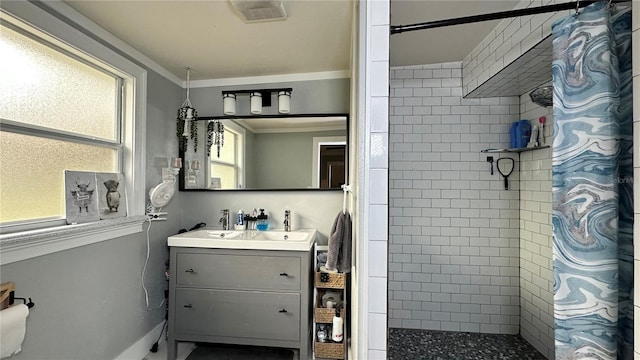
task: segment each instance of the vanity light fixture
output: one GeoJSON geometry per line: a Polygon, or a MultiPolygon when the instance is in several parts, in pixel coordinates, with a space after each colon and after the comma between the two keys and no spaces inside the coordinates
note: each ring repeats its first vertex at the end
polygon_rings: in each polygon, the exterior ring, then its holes
{"type": "MultiPolygon", "coordinates": [[[[239,96],[244,95],[249,95],[250,99],[250,113],[253,115],[262,115],[262,107],[270,107],[272,100],[271,100],[274,93],[278,96],[278,113],[290,113],[290,103],[292,88],[278,88],[274,89],[239,90],[222,90],[223,104],[223,113],[230,116],[237,115],[237,105],[236,101],[239,96]]],[[[240,106],[241,109],[245,107],[240,106]]]]}
{"type": "Polygon", "coordinates": [[[252,92],[250,95],[251,113],[254,114],[261,114],[262,112],[262,94],[259,92],[252,92]]]}
{"type": "Polygon", "coordinates": [[[279,113],[289,113],[290,111],[290,107],[291,91],[286,90],[282,90],[278,92],[278,99],[279,113]]]}
{"type": "Polygon", "coordinates": [[[223,113],[226,115],[235,115],[236,113],[236,94],[234,93],[223,93],[223,113]]]}

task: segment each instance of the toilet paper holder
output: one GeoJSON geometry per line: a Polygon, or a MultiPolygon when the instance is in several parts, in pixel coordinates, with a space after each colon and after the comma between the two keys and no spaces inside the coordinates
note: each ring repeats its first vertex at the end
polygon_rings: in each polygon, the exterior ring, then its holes
{"type": "Polygon", "coordinates": [[[33,308],[35,305],[31,298],[25,299],[27,298],[15,297],[15,284],[12,282],[8,282],[6,283],[0,284],[0,309],[2,310],[14,304],[15,300],[22,300],[28,308],[33,308]]]}

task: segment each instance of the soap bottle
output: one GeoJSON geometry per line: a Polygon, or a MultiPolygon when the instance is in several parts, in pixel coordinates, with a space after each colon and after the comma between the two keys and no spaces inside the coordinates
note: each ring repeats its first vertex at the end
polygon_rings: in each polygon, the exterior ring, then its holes
{"type": "Polygon", "coordinates": [[[264,231],[268,229],[268,224],[267,220],[268,216],[264,213],[264,209],[260,209],[260,213],[257,217],[257,222],[256,226],[257,230],[262,231],[264,231]]]}

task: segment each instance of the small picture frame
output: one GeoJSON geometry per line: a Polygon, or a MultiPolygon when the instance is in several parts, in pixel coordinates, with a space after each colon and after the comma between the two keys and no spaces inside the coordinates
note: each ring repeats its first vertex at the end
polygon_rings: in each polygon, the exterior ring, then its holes
{"type": "Polygon", "coordinates": [[[127,215],[127,199],[125,189],[124,175],[120,173],[96,173],[97,186],[98,192],[98,199],[100,219],[108,219],[128,216],[127,215]]]}
{"type": "Polygon", "coordinates": [[[221,189],[221,178],[217,177],[213,177],[212,176],[211,181],[210,189],[221,189]]]}
{"type": "Polygon", "coordinates": [[[97,195],[96,176],[95,172],[86,172],[65,170],[64,174],[65,178],[65,197],[66,219],[67,224],[75,224],[91,222],[100,220],[97,195]]]}

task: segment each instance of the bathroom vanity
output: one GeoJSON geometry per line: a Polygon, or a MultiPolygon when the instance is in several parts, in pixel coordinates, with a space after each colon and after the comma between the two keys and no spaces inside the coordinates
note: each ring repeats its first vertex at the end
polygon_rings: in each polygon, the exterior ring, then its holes
{"type": "Polygon", "coordinates": [[[182,341],[264,346],[299,349],[300,359],[311,359],[312,319],[313,306],[312,301],[313,266],[312,251],[316,236],[316,230],[304,230],[293,232],[220,231],[199,230],[174,236],[168,239],[170,250],[170,271],[168,337],[168,360],[176,359],[177,344],[182,341]]]}

